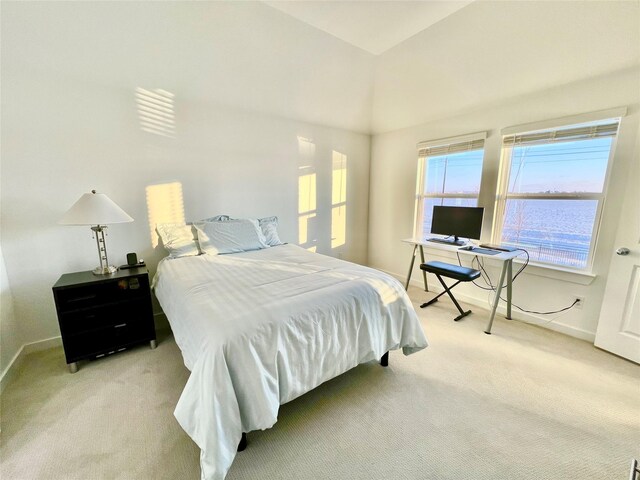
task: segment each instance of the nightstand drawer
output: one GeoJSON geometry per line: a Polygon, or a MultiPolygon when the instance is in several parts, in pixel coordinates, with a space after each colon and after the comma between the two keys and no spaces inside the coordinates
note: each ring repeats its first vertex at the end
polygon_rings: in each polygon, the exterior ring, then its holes
{"type": "Polygon", "coordinates": [[[150,298],[146,297],[104,306],[96,308],[88,308],[61,313],[59,317],[61,331],[66,334],[75,334],[102,328],[132,321],[148,324],[148,319],[152,313],[151,308],[150,298]]]}
{"type": "Polygon", "coordinates": [[[126,278],[122,278],[100,284],[81,286],[74,286],[71,288],[62,288],[55,290],[56,305],[59,312],[65,312],[109,303],[123,301],[143,297],[149,295],[148,275],[141,275],[126,278]]]}
{"type": "Polygon", "coordinates": [[[95,356],[102,354],[108,354],[123,350],[130,345],[150,340],[155,338],[155,333],[149,326],[147,322],[124,322],[101,329],[75,334],[66,335],[63,340],[67,359],[67,363],[75,362],[79,359],[95,356]]]}

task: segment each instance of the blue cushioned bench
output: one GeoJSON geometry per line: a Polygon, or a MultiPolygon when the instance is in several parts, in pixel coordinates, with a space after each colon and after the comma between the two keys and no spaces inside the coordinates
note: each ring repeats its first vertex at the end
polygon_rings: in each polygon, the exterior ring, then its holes
{"type": "Polygon", "coordinates": [[[476,279],[482,274],[479,270],[452,264],[436,261],[431,261],[420,265],[421,270],[435,275],[445,289],[444,291],[429,301],[421,305],[420,308],[424,308],[436,302],[441,295],[448,294],[460,313],[453,321],[457,321],[470,314],[472,310],[463,311],[461,307],[451,292],[452,289],[461,282],[468,282],[476,279]],[[451,278],[458,281],[450,287],[446,285],[442,277],[451,278]]]}

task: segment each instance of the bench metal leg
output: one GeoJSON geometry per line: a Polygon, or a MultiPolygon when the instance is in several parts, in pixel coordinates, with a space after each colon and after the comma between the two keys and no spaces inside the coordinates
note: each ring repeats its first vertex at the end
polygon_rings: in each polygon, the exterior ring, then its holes
{"type": "Polygon", "coordinates": [[[389,352],[386,352],[381,358],[380,362],[381,366],[386,367],[388,366],[389,352]]]}
{"type": "Polygon", "coordinates": [[[237,451],[240,452],[245,450],[247,446],[247,435],[244,431],[242,434],[242,436],[237,448],[237,451]]]}
{"type": "Polygon", "coordinates": [[[450,290],[460,283],[462,282],[460,281],[459,281],[450,287],[446,287],[446,284],[445,286],[445,290],[429,301],[420,305],[420,308],[424,308],[434,303],[438,300],[438,298],[447,293],[449,289],[450,290]]]}
{"type": "Polygon", "coordinates": [[[464,311],[459,304],[453,295],[450,290],[456,286],[461,281],[459,281],[449,288],[444,281],[441,276],[436,274],[437,279],[439,280],[445,290],[445,291],[441,293],[447,293],[457,308],[460,313],[460,315],[454,318],[454,321],[457,321],[470,314],[471,310],[464,311]]]}
{"type": "Polygon", "coordinates": [[[464,317],[472,313],[472,311],[470,310],[466,310],[468,311],[465,311],[458,316],[454,318],[454,321],[458,321],[464,317]]]}

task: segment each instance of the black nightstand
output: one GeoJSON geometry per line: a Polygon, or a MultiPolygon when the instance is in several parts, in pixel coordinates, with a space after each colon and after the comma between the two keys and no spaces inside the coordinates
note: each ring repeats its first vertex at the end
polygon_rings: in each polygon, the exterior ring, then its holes
{"type": "Polygon", "coordinates": [[[153,316],[148,271],[143,267],[121,271],[108,275],[94,275],[91,271],[63,274],[53,287],[53,292],[67,363],[72,374],[77,371],[77,362],[82,359],[97,358],[125,350],[131,346],[148,341],[152,349],[156,347],[156,337],[153,316]]]}

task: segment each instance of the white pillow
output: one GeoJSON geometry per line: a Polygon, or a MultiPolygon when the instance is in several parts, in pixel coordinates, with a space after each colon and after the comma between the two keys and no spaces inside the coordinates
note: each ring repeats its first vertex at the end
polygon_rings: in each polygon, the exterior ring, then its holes
{"type": "Polygon", "coordinates": [[[191,225],[179,224],[156,224],[156,231],[162,241],[164,248],[168,251],[171,258],[177,258],[185,256],[194,256],[200,253],[194,234],[194,230],[191,225]]]}
{"type": "Polygon", "coordinates": [[[267,245],[272,246],[276,246],[284,244],[280,239],[277,230],[278,220],[278,216],[272,216],[259,219],[258,222],[266,241],[267,245]]]}
{"type": "Polygon", "coordinates": [[[240,252],[261,249],[268,247],[257,220],[249,219],[240,219],[236,220],[232,220],[212,222],[199,222],[194,224],[196,228],[198,240],[203,253],[214,255],[240,252]]]}

